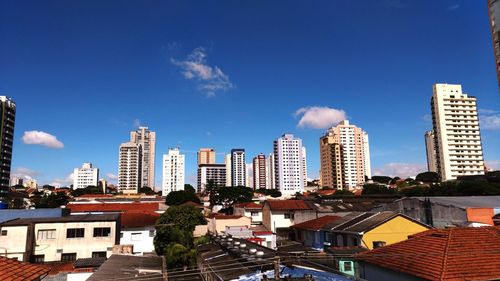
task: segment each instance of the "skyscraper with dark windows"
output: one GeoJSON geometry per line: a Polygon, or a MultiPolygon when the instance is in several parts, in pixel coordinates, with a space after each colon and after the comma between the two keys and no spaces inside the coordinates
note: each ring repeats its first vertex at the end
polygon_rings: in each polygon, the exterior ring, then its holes
{"type": "Polygon", "coordinates": [[[11,167],[14,130],[15,121],[16,105],[14,101],[8,97],[4,96],[0,96],[0,115],[1,119],[0,124],[0,199],[6,197],[9,189],[11,167]]]}

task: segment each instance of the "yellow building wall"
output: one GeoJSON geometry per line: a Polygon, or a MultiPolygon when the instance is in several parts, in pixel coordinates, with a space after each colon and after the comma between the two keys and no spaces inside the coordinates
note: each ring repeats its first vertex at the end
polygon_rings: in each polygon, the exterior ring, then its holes
{"type": "Polygon", "coordinates": [[[408,236],[428,230],[429,228],[423,226],[423,225],[416,223],[401,216],[398,216],[365,233],[362,238],[362,246],[366,247],[369,249],[373,249],[373,241],[385,241],[387,246],[388,245],[403,241],[408,239],[408,236]]]}

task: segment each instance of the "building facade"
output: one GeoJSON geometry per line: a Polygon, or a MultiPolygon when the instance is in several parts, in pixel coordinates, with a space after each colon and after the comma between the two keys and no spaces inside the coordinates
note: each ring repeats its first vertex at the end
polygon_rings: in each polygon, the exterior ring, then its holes
{"type": "Polygon", "coordinates": [[[83,163],[82,167],[80,168],[76,168],[75,167],[73,177],[74,175],[73,184],[73,189],[85,188],[88,186],[98,186],[99,170],[98,168],[94,168],[91,163],[83,163]]]}
{"type": "Polygon", "coordinates": [[[304,177],[307,173],[304,171],[305,165],[305,157],[301,138],[295,138],[292,134],[286,134],[274,141],[274,157],[275,169],[274,173],[275,177],[275,183],[276,189],[279,189],[284,196],[291,196],[298,192],[302,193],[304,189],[304,185],[305,181],[304,177]]]}
{"type": "Polygon", "coordinates": [[[231,152],[231,181],[232,185],[230,186],[246,186],[246,169],[245,154],[245,150],[243,149],[232,149],[231,152]]]}
{"type": "Polygon", "coordinates": [[[1,118],[0,127],[0,199],[7,197],[9,186],[11,168],[12,154],[16,109],[16,105],[14,101],[10,98],[5,96],[0,96],[0,114],[1,118]]]}
{"type": "Polygon", "coordinates": [[[11,258],[16,258],[20,261],[27,261],[35,263],[54,262],[59,261],[68,262],[83,258],[87,258],[102,257],[106,258],[110,256],[114,245],[119,244],[120,214],[103,214],[93,215],[74,215],[58,217],[44,218],[31,218],[10,220],[0,225],[1,232],[0,239],[0,244],[4,249],[6,255],[11,258]]]}
{"type": "Polygon", "coordinates": [[[268,181],[269,179],[269,172],[268,161],[263,153],[260,153],[258,156],[254,157],[253,162],[253,185],[254,189],[258,189],[263,188],[267,189],[271,187],[268,181]]]}
{"type": "Polygon", "coordinates": [[[154,190],[155,184],[155,155],[156,133],[151,131],[150,131],[148,127],[140,127],[135,131],[130,132],[130,141],[141,146],[141,164],[140,187],[147,186],[154,190]]]}
{"type": "Polygon", "coordinates": [[[324,136],[320,138],[320,157],[321,169],[320,176],[322,185],[338,189],[346,189],[358,187],[363,185],[365,181],[365,177],[371,178],[371,171],[368,134],[362,129],[350,124],[348,119],[340,122],[337,126],[330,128],[324,136]]]}
{"type": "Polygon", "coordinates": [[[216,160],[216,153],[214,149],[212,148],[200,148],[197,154],[198,163],[197,161],[198,166],[204,164],[215,164],[216,160]]]}
{"type": "Polygon", "coordinates": [[[162,195],[167,196],[169,192],[184,190],[185,178],[185,156],[179,152],[179,148],[169,149],[168,154],[163,154],[163,174],[162,195]]]}
{"type": "Polygon", "coordinates": [[[437,172],[436,153],[435,145],[434,140],[435,136],[433,131],[427,131],[425,134],[425,141],[426,149],[427,163],[428,171],[431,172],[437,172]]]}
{"type": "Polygon", "coordinates": [[[433,121],[434,141],[436,153],[436,160],[438,172],[442,181],[455,179],[460,176],[477,175],[484,175],[484,164],[479,124],[476,101],[476,98],[463,93],[461,85],[443,84],[435,84],[433,87],[433,94],[431,100],[431,105],[433,121]]]}
{"type": "Polygon", "coordinates": [[[500,0],[487,0],[488,2],[489,15],[491,31],[492,40],[494,53],[495,61],[497,75],[497,79],[500,89],[500,0]]]}
{"type": "Polygon", "coordinates": [[[226,167],[226,186],[232,186],[232,167],[231,158],[231,154],[226,154],[224,160],[226,167]]]}
{"type": "Polygon", "coordinates": [[[141,166],[142,162],[141,159],[142,157],[141,146],[137,144],[132,142],[120,144],[119,155],[119,160],[118,183],[118,190],[126,194],[133,194],[137,193],[141,183],[141,173],[142,171],[141,166]]]}
{"type": "Polygon", "coordinates": [[[203,192],[209,183],[211,183],[216,186],[225,186],[226,182],[226,164],[203,164],[198,166],[198,177],[197,192],[203,192]]]}

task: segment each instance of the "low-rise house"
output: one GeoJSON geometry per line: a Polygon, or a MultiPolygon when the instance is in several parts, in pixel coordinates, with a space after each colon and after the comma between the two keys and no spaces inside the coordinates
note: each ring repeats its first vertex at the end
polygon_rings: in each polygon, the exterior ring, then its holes
{"type": "Polygon", "coordinates": [[[155,202],[151,203],[131,202],[123,202],[119,203],[113,202],[95,202],[91,203],[79,202],[70,202],[66,207],[71,210],[71,214],[90,214],[116,213],[123,212],[132,211],[151,212],[155,212],[162,213],[165,211],[160,209],[160,204],[155,202]]]}
{"type": "Polygon", "coordinates": [[[252,221],[252,224],[262,224],[262,211],[263,205],[252,202],[249,202],[245,203],[240,203],[235,205],[234,208],[234,215],[239,215],[243,216],[250,217],[252,221]]]}
{"type": "Polygon", "coordinates": [[[259,245],[273,249],[276,249],[276,235],[270,231],[265,230],[262,226],[253,227],[236,227],[226,227],[224,233],[232,237],[245,239],[259,245]]]}
{"type": "Polygon", "coordinates": [[[220,233],[225,231],[227,227],[249,227],[251,224],[251,219],[247,217],[234,215],[226,215],[218,213],[212,213],[208,218],[208,232],[215,234],[220,233]]]}
{"type": "Polygon", "coordinates": [[[154,252],[154,246],[153,242],[155,234],[155,224],[160,216],[160,214],[153,212],[126,212],[121,215],[120,245],[133,245],[133,255],[142,255],[145,253],[150,253],[154,252]]]}
{"type": "Polygon", "coordinates": [[[317,218],[317,213],[302,200],[269,200],[264,203],[264,206],[262,211],[263,225],[269,230],[277,234],[277,240],[288,240],[292,234],[290,228],[290,226],[306,221],[317,218]]]}
{"type": "Polygon", "coordinates": [[[325,237],[325,244],[337,247],[343,247],[362,246],[371,249],[381,246],[395,243],[406,240],[408,236],[428,230],[430,227],[422,223],[404,215],[394,212],[386,211],[384,212],[371,212],[355,213],[354,217],[348,216],[344,217],[341,221],[331,228],[327,227],[325,230],[329,230],[330,234],[325,237]]]}
{"type": "Polygon", "coordinates": [[[360,265],[360,277],[369,280],[400,281],[431,280],[500,280],[500,227],[481,227],[479,228],[462,228],[434,229],[412,236],[408,240],[362,253],[355,256],[360,265]]]}
{"type": "Polygon", "coordinates": [[[452,196],[448,197],[406,197],[387,204],[382,205],[373,211],[382,211],[386,210],[398,212],[428,225],[438,228],[444,228],[454,226],[464,226],[471,222],[478,223],[482,223],[490,225],[494,225],[492,217],[500,212],[500,196],[452,196]]]}
{"type": "Polygon", "coordinates": [[[326,229],[330,229],[334,226],[332,224],[341,218],[338,216],[324,216],[319,218],[296,224],[290,227],[295,231],[294,239],[295,237],[295,241],[302,242],[304,246],[309,247],[320,250],[323,250],[324,246],[325,238],[330,232],[326,229]]]}
{"type": "Polygon", "coordinates": [[[5,222],[0,225],[0,244],[5,250],[6,257],[16,258],[21,261],[28,261],[36,263],[52,262],[57,261],[73,261],[80,258],[103,257],[107,257],[111,254],[113,246],[119,243],[120,214],[105,214],[101,215],[77,215],[47,218],[33,218],[17,219],[5,222]]]}

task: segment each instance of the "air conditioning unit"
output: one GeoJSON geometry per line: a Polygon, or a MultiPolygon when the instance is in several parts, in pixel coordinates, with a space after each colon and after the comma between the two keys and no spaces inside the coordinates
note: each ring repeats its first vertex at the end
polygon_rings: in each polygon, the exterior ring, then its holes
{"type": "Polygon", "coordinates": [[[56,249],[56,253],[60,254],[63,253],[63,249],[56,249]]]}

